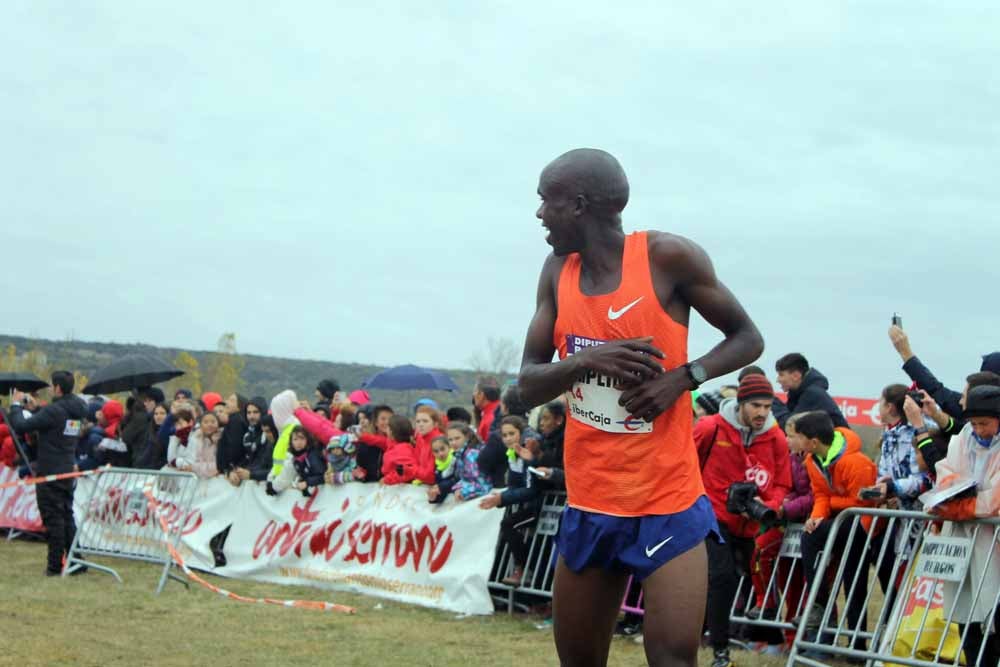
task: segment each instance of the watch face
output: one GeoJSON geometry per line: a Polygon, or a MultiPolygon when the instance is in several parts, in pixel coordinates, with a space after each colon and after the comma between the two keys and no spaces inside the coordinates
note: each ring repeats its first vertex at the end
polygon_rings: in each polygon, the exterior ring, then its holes
{"type": "Polygon", "coordinates": [[[704,383],[707,379],[707,373],[703,367],[699,363],[694,363],[689,366],[691,377],[699,384],[704,383]]]}

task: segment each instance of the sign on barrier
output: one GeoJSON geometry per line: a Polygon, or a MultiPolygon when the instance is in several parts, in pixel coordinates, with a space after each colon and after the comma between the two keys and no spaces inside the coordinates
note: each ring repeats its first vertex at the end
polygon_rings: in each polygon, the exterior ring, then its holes
{"type": "Polygon", "coordinates": [[[801,543],[804,530],[804,526],[800,524],[792,524],[785,527],[784,535],[779,552],[779,557],[790,558],[802,558],[802,553],[801,543]]]}
{"type": "Polygon", "coordinates": [[[971,558],[973,544],[970,538],[943,537],[930,535],[925,537],[921,548],[916,572],[916,576],[955,582],[962,582],[971,558]]]}
{"type": "Polygon", "coordinates": [[[87,556],[101,556],[148,562],[164,566],[155,593],[161,592],[169,576],[187,585],[186,581],[172,572],[174,563],[166,544],[167,540],[176,550],[191,514],[190,509],[198,481],[192,473],[163,470],[157,471],[117,468],[110,468],[98,476],[78,482],[74,510],[77,526],[77,533],[68,555],[64,576],[83,566],[108,573],[121,583],[121,578],[114,568],[87,560],[87,556]],[[165,534],[144,494],[145,488],[150,488],[166,517],[169,534],[165,534]]]}
{"type": "Polygon", "coordinates": [[[799,628],[787,666],[823,664],[816,655],[913,667],[931,667],[943,663],[957,665],[963,650],[967,667],[993,667],[997,664],[988,647],[993,638],[983,641],[973,632],[990,637],[1000,605],[1000,578],[996,574],[1000,552],[1000,519],[994,518],[957,523],[945,522],[943,532],[955,531],[965,536],[936,535],[940,518],[918,512],[881,509],[851,508],[834,517],[813,580],[822,583],[810,591],[807,609],[818,612],[799,628]],[[915,527],[919,528],[916,549],[893,549],[891,537],[901,530],[903,535],[912,535],[915,527]],[[845,568],[845,553],[860,544],[865,558],[860,567],[845,568]],[[877,618],[871,619],[863,613],[877,596],[879,586],[885,599],[877,618]],[[879,576],[868,577],[869,563],[879,576]],[[849,611],[838,616],[837,604],[849,611]],[[844,601],[838,599],[837,590],[843,591],[844,601]]]}
{"type": "Polygon", "coordinates": [[[513,570],[513,558],[507,545],[503,543],[497,548],[489,583],[490,588],[506,594],[506,601],[508,612],[512,612],[515,606],[515,592],[530,594],[539,597],[551,599],[554,580],[554,570],[552,566],[555,552],[555,537],[558,532],[559,522],[566,503],[566,496],[565,492],[549,491],[542,495],[538,516],[531,538],[528,557],[523,569],[524,575],[521,582],[512,586],[501,581],[513,570]]]}
{"type": "Polygon", "coordinates": [[[558,532],[563,506],[545,505],[540,511],[536,530],[536,534],[544,536],[555,536],[558,532]]]}
{"type": "MultiPolygon", "coordinates": [[[[16,487],[0,489],[0,528],[10,528],[18,531],[43,532],[44,530],[36,502],[36,486],[17,486],[16,487]]],[[[18,481],[17,470],[0,464],[0,485],[18,481]]]]}
{"type": "Polygon", "coordinates": [[[730,622],[753,627],[774,628],[790,632],[796,627],[790,622],[792,618],[801,614],[805,598],[803,584],[801,543],[804,527],[801,523],[784,525],[780,541],[755,550],[754,574],[741,576],[730,611],[730,622]],[[758,612],[754,617],[749,614],[753,606],[756,600],[758,612]]]}

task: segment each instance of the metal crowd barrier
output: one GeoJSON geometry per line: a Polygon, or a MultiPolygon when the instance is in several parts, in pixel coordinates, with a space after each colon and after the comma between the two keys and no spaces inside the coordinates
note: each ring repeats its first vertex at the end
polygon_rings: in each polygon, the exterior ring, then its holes
{"type": "Polygon", "coordinates": [[[940,519],[920,512],[851,508],[832,519],[831,530],[819,556],[814,581],[823,581],[830,571],[834,573],[826,602],[818,604],[820,586],[812,587],[786,666],[825,667],[830,657],[874,664],[931,667],[941,664],[996,667],[986,662],[987,642],[975,637],[976,632],[989,636],[995,623],[1000,599],[1000,517],[960,523],[944,522],[939,534],[940,519]],[[847,572],[847,552],[857,539],[863,547],[865,560],[861,566],[847,572]],[[853,624],[837,614],[838,599],[846,611],[853,601],[865,610],[853,624]],[[871,520],[871,528],[865,531],[862,520],[871,520]],[[863,575],[870,575],[864,587],[863,575]]]}
{"type": "Polygon", "coordinates": [[[174,564],[166,545],[166,539],[178,550],[187,521],[191,520],[191,507],[198,484],[198,478],[191,472],[141,470],[121,468],[111,468],[94,478],[89,495],[77,517],[77,533],[69,552],[63,577],[82,566],[111,574],[120,584],[123,580],[113,568],[86,560],[84,556],[102,556],[154,563],[164,566],[155,593],[163,589],[168,577],[187,585],[186,580],[172,572],[174,564]],[[165,535],[144,494],[146,485],[151,485],[151,490],[168,525],[169,535],[165,535]]]}
{"type": "MultiPolygon", "coordinates": [[[[804,528],[802,524],[788,524],[783,527],[784,534],[780,542],[775,542],[773,548],[776,552],[762,597],[764,602],[759,616],[751,617],[747,614],[754,605],[757,593],[751,578],[745,575],[740,579],[730,612],[730,622],[750,627],[773,628],[792,633],[797,627],[790,621],[802,615],[806,600],[806,589],[803,579],[801,540],[804,528]],[[801,590],[797,596],[792,592],[797,582],[801,582],[801,590]]],[[[750,567],[756,568],[760,566],[760,562],[753,562],[750,567]]],[[[769,558],[766,553],[759,556],[769,558]]]]}
{"type": "MultiPolygon", "coordinates": [[[[541,503],[534,526],[531,530],[529,553],[521,582],[513,586],[501,582],[513,568],[513,560],[509,549],[503,540],[498,541],[497,551],[488,585],[495,594],[494,598],[506,604],[508,613],[513,613],[515,607],[526,610],[528,606],[515,600],[515,594],[528,594],[551,600],[554,575],[553,560],[555,556],[555,537],[558,531],[561,514],[566,504],[566,492],[548,491],[541,496],[541,503]]],[[[514,512],[517,508],[509,508],[508,512],[514,512]]]]}

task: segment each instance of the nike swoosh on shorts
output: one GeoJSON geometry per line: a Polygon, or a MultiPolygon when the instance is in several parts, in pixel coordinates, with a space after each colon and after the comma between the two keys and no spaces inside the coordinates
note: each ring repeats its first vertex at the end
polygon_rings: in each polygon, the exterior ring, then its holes
{"type": "Polygon", "coordinates": [[[645,549],[645,553],[648,558],[652,558],[655,553],[661,548],[665,545],[672,540],[673,536],[671,536],[652,547],[647,546],[645,549]]]}

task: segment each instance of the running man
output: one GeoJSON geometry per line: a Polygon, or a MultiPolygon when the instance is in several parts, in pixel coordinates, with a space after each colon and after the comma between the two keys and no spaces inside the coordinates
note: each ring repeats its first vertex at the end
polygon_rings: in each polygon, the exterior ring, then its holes
{"type": "Polygon", "coordinates": [[[621,215],[630,194],[625,171],[611,154],[595,149],[578,149],[560,156],[542,171],[537,192],[542,200],[536,215],[549,232],[546,240],[554,249],[542,267],[535,314],[529,326],[518,387],[528,405],[540,405],[565,393],[570,403],[564,444],[568,506],[561,519],[554,593],[554,636],[562,666],[606,665],[615,621],[630,574],[643,583],[645,608],[644,643],[649,665],[695,667],[707,596],[706,537],[719,537],[712,507],[704,494],[692,432],[691,391],[706,381],[752,363],[764,350],[761,335],[732,293],[718,280],[706,252],[687,239],[663,232],[623,233],[621,215]],[[688,324],[692,307],[726,337],[703,358],[687,360],[688,324]]]}

